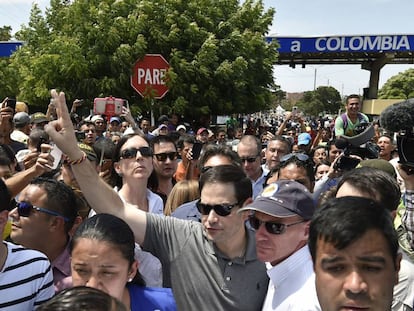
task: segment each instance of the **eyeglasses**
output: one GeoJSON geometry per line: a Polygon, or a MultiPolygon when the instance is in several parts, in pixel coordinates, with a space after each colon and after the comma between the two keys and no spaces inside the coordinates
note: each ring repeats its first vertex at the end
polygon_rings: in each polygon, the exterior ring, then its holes
{"type": "Polygon", "coordinates": [[[168,159],[167,158],[171,160],[172,161],[176,159],[177,159],[178,153],[176,152],[171,152],[167,153],[162,153],[154,154],[157,160],[163,162],[164,162],[168,159]]]}
{"type": "Polygon", "coordinates": [[[123,150],[120,155],[120,159],[127,159],[136,158],[137,153],[140,152],[140,154],[144,157],[152,157],[153,154],[151,148],[149,147],[143,146],[145,147],[134,148],[134,147],[123,150]]]}
{"type": "Polygon", "coordinates": [[[242,157],[240,158],[242,162],[243,163],[247,161],[248,163],[252,163],[255,162],[258,156],[254,157],[242,157]]]}
{"type": "Polygon", "coordinates": [[[305,162],[309,160],[309,156],[303,153],[289,153],[291,154],[284,155],[284,156],[280,158],[280,163],[286,162],[293,158],[295,158],[299,160],[305,162]]]}
{"type": "Polygon", "coordinates": [[[33,209],[37,211],[45,213],[53,216],[62,217],[66,223],[70,219],[66,217],[57,212],[47,209],[35,206],[28,202],[22,201],[20,202],[16,202],[16,206],[18,214],[21,217],[29,217],[33,209]]]}
{"type": "Polygon", "coordinates": [[[285,224],[274,222],[270,222],[262,221],[257,218],[253,216],[249,216],[249,222],[253,229],[258,230],[262,224],[264,224],[267,232],[273,234],[283,234],[286,230],[286,228],[292,226],[305,222],[305,220],[301,220],[301,221],[290,224],[285,224]]]}
{"type": "Polygon", "coordinates": [[[196,202],[196,206],[199,212],[203,215],[207,215],[209,214],[211,210],[213,210],[220,216],[226,216],[230,215],[231,211],[235,206],[239,205],[239,202],[232,204],[218,204],[212,205],[201,203],[200,199],[196,202]]]}

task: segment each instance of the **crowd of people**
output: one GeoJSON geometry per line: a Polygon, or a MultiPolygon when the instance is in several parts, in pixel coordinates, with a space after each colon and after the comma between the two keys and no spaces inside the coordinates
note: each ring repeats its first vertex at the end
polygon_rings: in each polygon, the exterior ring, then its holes
{"type": "Polygon", "coordinates": [[[0,231],[4,233],[0,249],[0,309],[5,310],[66,310],[70,308],[112,310],[299,310],[381,310],[406,311],[414,309],[414,176],[408,159],[400,166],[394,134],[372,122],[361,111],[361,98],[356,95],[347,96],[344,113],[333,119],[314,119],[304,116],[296,109],[268,122],[251,116],[244,120],[231,116],[223,126],[212,127],[207,121],[198,126],[182,122],[177,114],[159,116],[156,125],[144,117],[136,120],[126,106],[120,115],[109,116],[95,115],[79,117],[76,112],[82,101],[76,100],[67,108],[65,94],[52,90],[48,112],[30,113],[24,104],[12,109],[3,101],[0,112],[0,231]]]}

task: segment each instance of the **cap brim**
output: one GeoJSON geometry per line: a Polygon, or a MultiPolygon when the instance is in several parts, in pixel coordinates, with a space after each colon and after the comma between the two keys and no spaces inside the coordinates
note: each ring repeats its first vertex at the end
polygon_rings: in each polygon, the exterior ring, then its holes
{"type": "Polygon", "coordinates": [[[294,216],[298,214],[286,208],[285,208],[276,202],[274,201],[270,201],[267,199],[257,198],[256,200],[249,205],[240,209],[239,212],[244,211],[257,211],[275,217],[279,217],[281,218],[294,216]]]}

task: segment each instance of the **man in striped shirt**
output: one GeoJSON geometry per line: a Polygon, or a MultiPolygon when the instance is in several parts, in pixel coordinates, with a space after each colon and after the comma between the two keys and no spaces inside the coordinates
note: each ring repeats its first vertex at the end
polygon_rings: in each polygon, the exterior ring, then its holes
{"type": "MultiPolygon", "coordinates": [[[[9,242],[3,241],[0,244],[0,309],[4,311],[21,310],[32,310],[49,299],[54,295],[53,278],[50,263],[45,255],[37,251],[24,248],[9,242]]],[[[0,233],[2,233],[7,222],[10,205],[11,197],[7,188],[2,179],[0,179],[0,233]]]]}

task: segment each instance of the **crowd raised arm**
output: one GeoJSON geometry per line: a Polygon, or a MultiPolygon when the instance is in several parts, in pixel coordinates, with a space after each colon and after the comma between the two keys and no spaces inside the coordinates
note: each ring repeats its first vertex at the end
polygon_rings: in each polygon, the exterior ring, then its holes
{"type": "Polygon", "coordinates": [[[123,202],[117,193],[107,184],[102,179],[98,178],[96,170],[87,159],[85,155],[78,146],[73,126],[69,114],[64,93],[52,89],[51,96],[56,107],[57,119],[51,122],[47,125],[46,130],[50,137],[68,158],[72,165],[72,169],[78,183],[85,197],[91,206],[99,213],[110,213],[125,220],[132,228],[137,242],[142,243],[145,237],[146,223],[146,214],[138,209],[123,202]]]}
{"type": "MultiPolygon", "coordinates": [[[[189,123],[178,114],[161,115],[156,123],[144,116],[135,119],[126,103],[115,115],[95,114],[81,117],[80,100],[74,100],[71,112],[64,93],[52,90],[47,114],[14,111],[5,99],[0,108],[0,131],[7,134],[0,137],[0,176],[5,176],[0,185],[0,229],[4,229],[3,242],[0,246],[0,265],[12,270],[12,261],[35,259],[43,264],[34,264],[32,269],[46,272],[35,281],[43,288],[28,303],[34,307],[42,304],[57,292],[73,286],[84,292],[80,285],[102,289],[128,310],[225,310],[233,311],[278,310],[327,311],[343,308],[401,311],[412,310],[414,296],[414,161],[410,148],[413,141],[409,130],[394,137],[380,127],[373,138],[371,125],[359,111],[362,103],[358,95],[350,95],[345,102],[346,113],[333,118],[329,115],[314,118],[306,116],[295,107],[291,112],[269,111],[231,119],[228,123],[213,125],[208,117],[189,123]],[[12,137],[28,139],[23,143],[16,143],[12,137]],[[404,183],[397,185],[397,175],[404,183]]],[[[15,274],[0,272],[0,286],[13,288],[13,280],[20,281],[32,273],[22,264],[15,274]]],[[[6,303],[17,306],[21,303],[7,297],[31,296],[29,281],[24,292],[13,291],[13,295],[0,295],[0,308],[6,303]]],[[[51,305],[68,296],[62,294],[51,301],[51,305]]]]}

